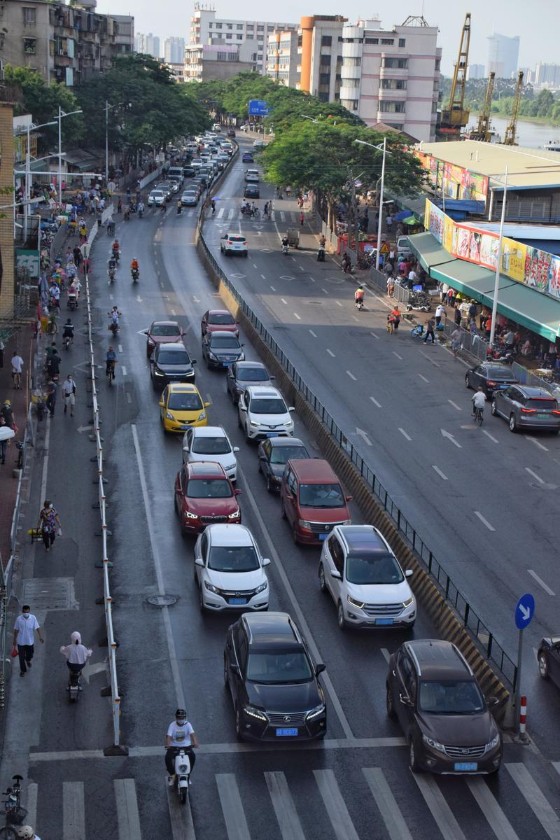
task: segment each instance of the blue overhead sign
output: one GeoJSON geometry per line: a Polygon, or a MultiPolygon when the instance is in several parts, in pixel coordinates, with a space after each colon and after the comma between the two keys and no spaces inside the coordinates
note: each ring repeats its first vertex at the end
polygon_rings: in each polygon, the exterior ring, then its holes
{"type": "Polygon", "coordinates": [[[267,102],[263,100],[258,100],[250,100],[248,104],[248,112],[250,116],[267,116],[269,113],[269,108],[267,102]]]}
{"type": "Polygon", "coordinates": [[[516,606],[515,613],[515,621],[517,629],[522,630],[526,628],[530,623],[534,615],[535,609],[535,601],[533,595],[529,593],[525,593],[519,600],[516,606]]]}

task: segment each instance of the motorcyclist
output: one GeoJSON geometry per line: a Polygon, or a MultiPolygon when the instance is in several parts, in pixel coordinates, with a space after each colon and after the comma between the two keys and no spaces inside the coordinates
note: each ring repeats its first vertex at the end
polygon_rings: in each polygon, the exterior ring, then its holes
{"type": "Polygon", "coordinates": [[[181,214],[182,212],[182,203],[181,199],[178,199],[176,203],[177,214],[181,214]]]}
{"type": "Polygon", "coordinates": [[[144,212],[145,206],[143,201],[139,201],[137,208],[137,210],[139,218],[142,218],[144,212]]]}
{"type": "Polygon", "coordinates": [[[284,253],[287,253],[288,251],[289,244],[289,240],[287,235],[284,235],[281,241],[282,243],[282,249],[284,253]]]}
{"type": "Polygon", "coordinates": [[[106,355],[106,375],[109,375],[110,369],[115,367],[117,360],[117,356],[112,346],[109,346],[106,355]]]}
{"type": "Polygon", "coordinates": [[[71,633],[71,644],[60,646],[60,653],[66,657],[67,662],[67,666],[70,672],[69,677],[69,683],[71,673],[77,674],[81,673],[88,659],[92,654],[92,650],[85,647],[81,641],[81,635],[77,630],[71,633]]]}
{"type": "Polygon", "coordinates": [[[42,840],[35,832],[32,826],[28,825],[24,825],[17,829],[17,837],[21,840],[42,840]]]}
{"type": "Polygon", "coordinates": [[[68,318],[63,328],[63,333],[62,337],[64,341],[65,338],[70,338],[71,341],[73,341],[74,335],[74,326],[72,322],[71,318],[68,318]]]}
{"type": "Polygon", "coordinates": [[[114,259],[118,262],[120,255],[120,244],[118,240],[119,239],[115,239],[112,245],[112,253],[114,257],[114,259]]]}
{"type": "Polygon", "coordinates": [[[473,411],[473,417],[475,416],[477,408],[483,413],[486,400],[486,396],[482,387],[483,386],[479,386],[476,392],[472,397],[473,411]]]}
{"type": "Polygon", "coordinates": [[[363,286],[360,284],[356,290],[354,296],[356,305],[361,307],[363,305],[365,292],[363,286]]]}
{"type": "Polygon", "coordinates": [[[111,323],[117,326],[118,328],[119,324],[119,321],[121,313],[120,312],[117,307],[118,306],[113,306],[111,311],[108,314],[111,319],[111,323]]]}
{"type": "Polygon", "coordinates": [[[166,753],[165,758],[165,763],[168,774],[168,783],[171,787],[174,782],[175,769],[174,764],[175,758],[179,750],[183,749],[189,758],[190,762],[191,774],[196,761],[196,757],[193,749],[198,747],[199,743],[191,723],[187,719],[186,711],[180,708],[176,710],[175,718],[170,724],[168,728],[165,740],[166,753]]]}

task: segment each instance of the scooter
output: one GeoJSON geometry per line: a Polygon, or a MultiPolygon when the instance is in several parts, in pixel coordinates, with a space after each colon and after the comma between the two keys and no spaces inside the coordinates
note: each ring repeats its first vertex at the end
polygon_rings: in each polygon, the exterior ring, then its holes
{"type": "Polygon", "coordinates": [[[117,321],[111,321],[109,325],[109,329],[114,337],[116,337],[119,331],[119,325],[117,321]]]}
{"type": "Polygon", "coordinates": [[[107,274],[108,272],[109,284],[110,284],[114,282],[116,278],[116,269],[114,268],[109,268],[107,274]]]}
{"type": "Polygon", "coordinates": [[[282,253],[286,255],[289,254],[289,244],[287,243],[282,243],[282,253]]]}
{"type": "Polygon", "coordinates": [[[82,670],[78,671],[70,671],[67,689],[69,702],[74,703],[78,701],[80,694],[82,690],[81,685],[81,678],[82,670]]]}
{"type": "Polygon", "coordinates": [[[75,294],[69,293],[68,295],[67,304],[67,308],[72,311],[77,309],[78,304],[77,295],[75,294]]]}
{"type": "Polygon", "coordinates": [[[68,335],[63,335],[63,340],[62,338],[64,350],[68,351],[69,350],[72,344],[73,340],[73,336],[71,336],[67,334],[68,335]]]}
{"type": "Polygon", "coordinates": [[[364,309],[364,299],[362,298],[358,298],[355,301],[356,310],[361,311],[364,309]]]}
{"type": "Polygon", "coordinates": [[[139,269],[135,268],[131,269],[131,274],[133,283],[137,283],[139,279],[139,269]]]}
{"type": "Polygon", "coordinates": [[[184,749],[180,749],[176,755],[174,760],[175,780],[176,791],[182,805],[187,801],[189,794],[190,775],[191,769],[189,756],[184,749]]]}
{"type": "Polygon", "coordinates": [[[325,262],[325,247],[323,246],[319,246],[318,251],[317,257],[317,261],[321,262],[325,262]]]}

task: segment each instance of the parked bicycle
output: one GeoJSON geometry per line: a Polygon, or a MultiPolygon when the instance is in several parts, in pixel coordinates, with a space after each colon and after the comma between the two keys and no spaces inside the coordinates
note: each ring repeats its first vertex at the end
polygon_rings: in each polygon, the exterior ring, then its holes
{"type": "Polygon", "coordinates": [[[0,838],[13,838],[17,840],[18,836],[18,830],[13,826],[21,826],[27,814],[27,810],[21,807],[21,783],[23,779],[22,775],[17,774],[12,777],[14,783],[2,794],[7,797],[3,802],[3,807],[0,811],[0,813],[5,819],[5,825],[0,828],[0,838]]]}

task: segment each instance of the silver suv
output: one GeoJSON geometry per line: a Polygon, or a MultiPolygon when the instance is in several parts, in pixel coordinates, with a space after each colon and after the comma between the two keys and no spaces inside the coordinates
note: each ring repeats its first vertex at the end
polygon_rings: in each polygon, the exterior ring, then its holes
{"type": "Polygon", "coordinates": [[[494,392],[491,407],[491,415],[503,417],[508,423],[510,431],[515,432],[519,429],[549,430],[556,434],[560,431],[560,409],[557,401],[545,388],[518,384],[512,385],[504,390],[494,392]]]}
{"type": "Polygon", "coordinates": [[[293,435],[294,425],[290,412],[295,411],[294,407],[288,407],[279,391],[275,388],[267,386],[249,386],[241,391],[238,402],[238,424],[245,434],[246,440],[260,440],[270,437],[293,435]]]}

